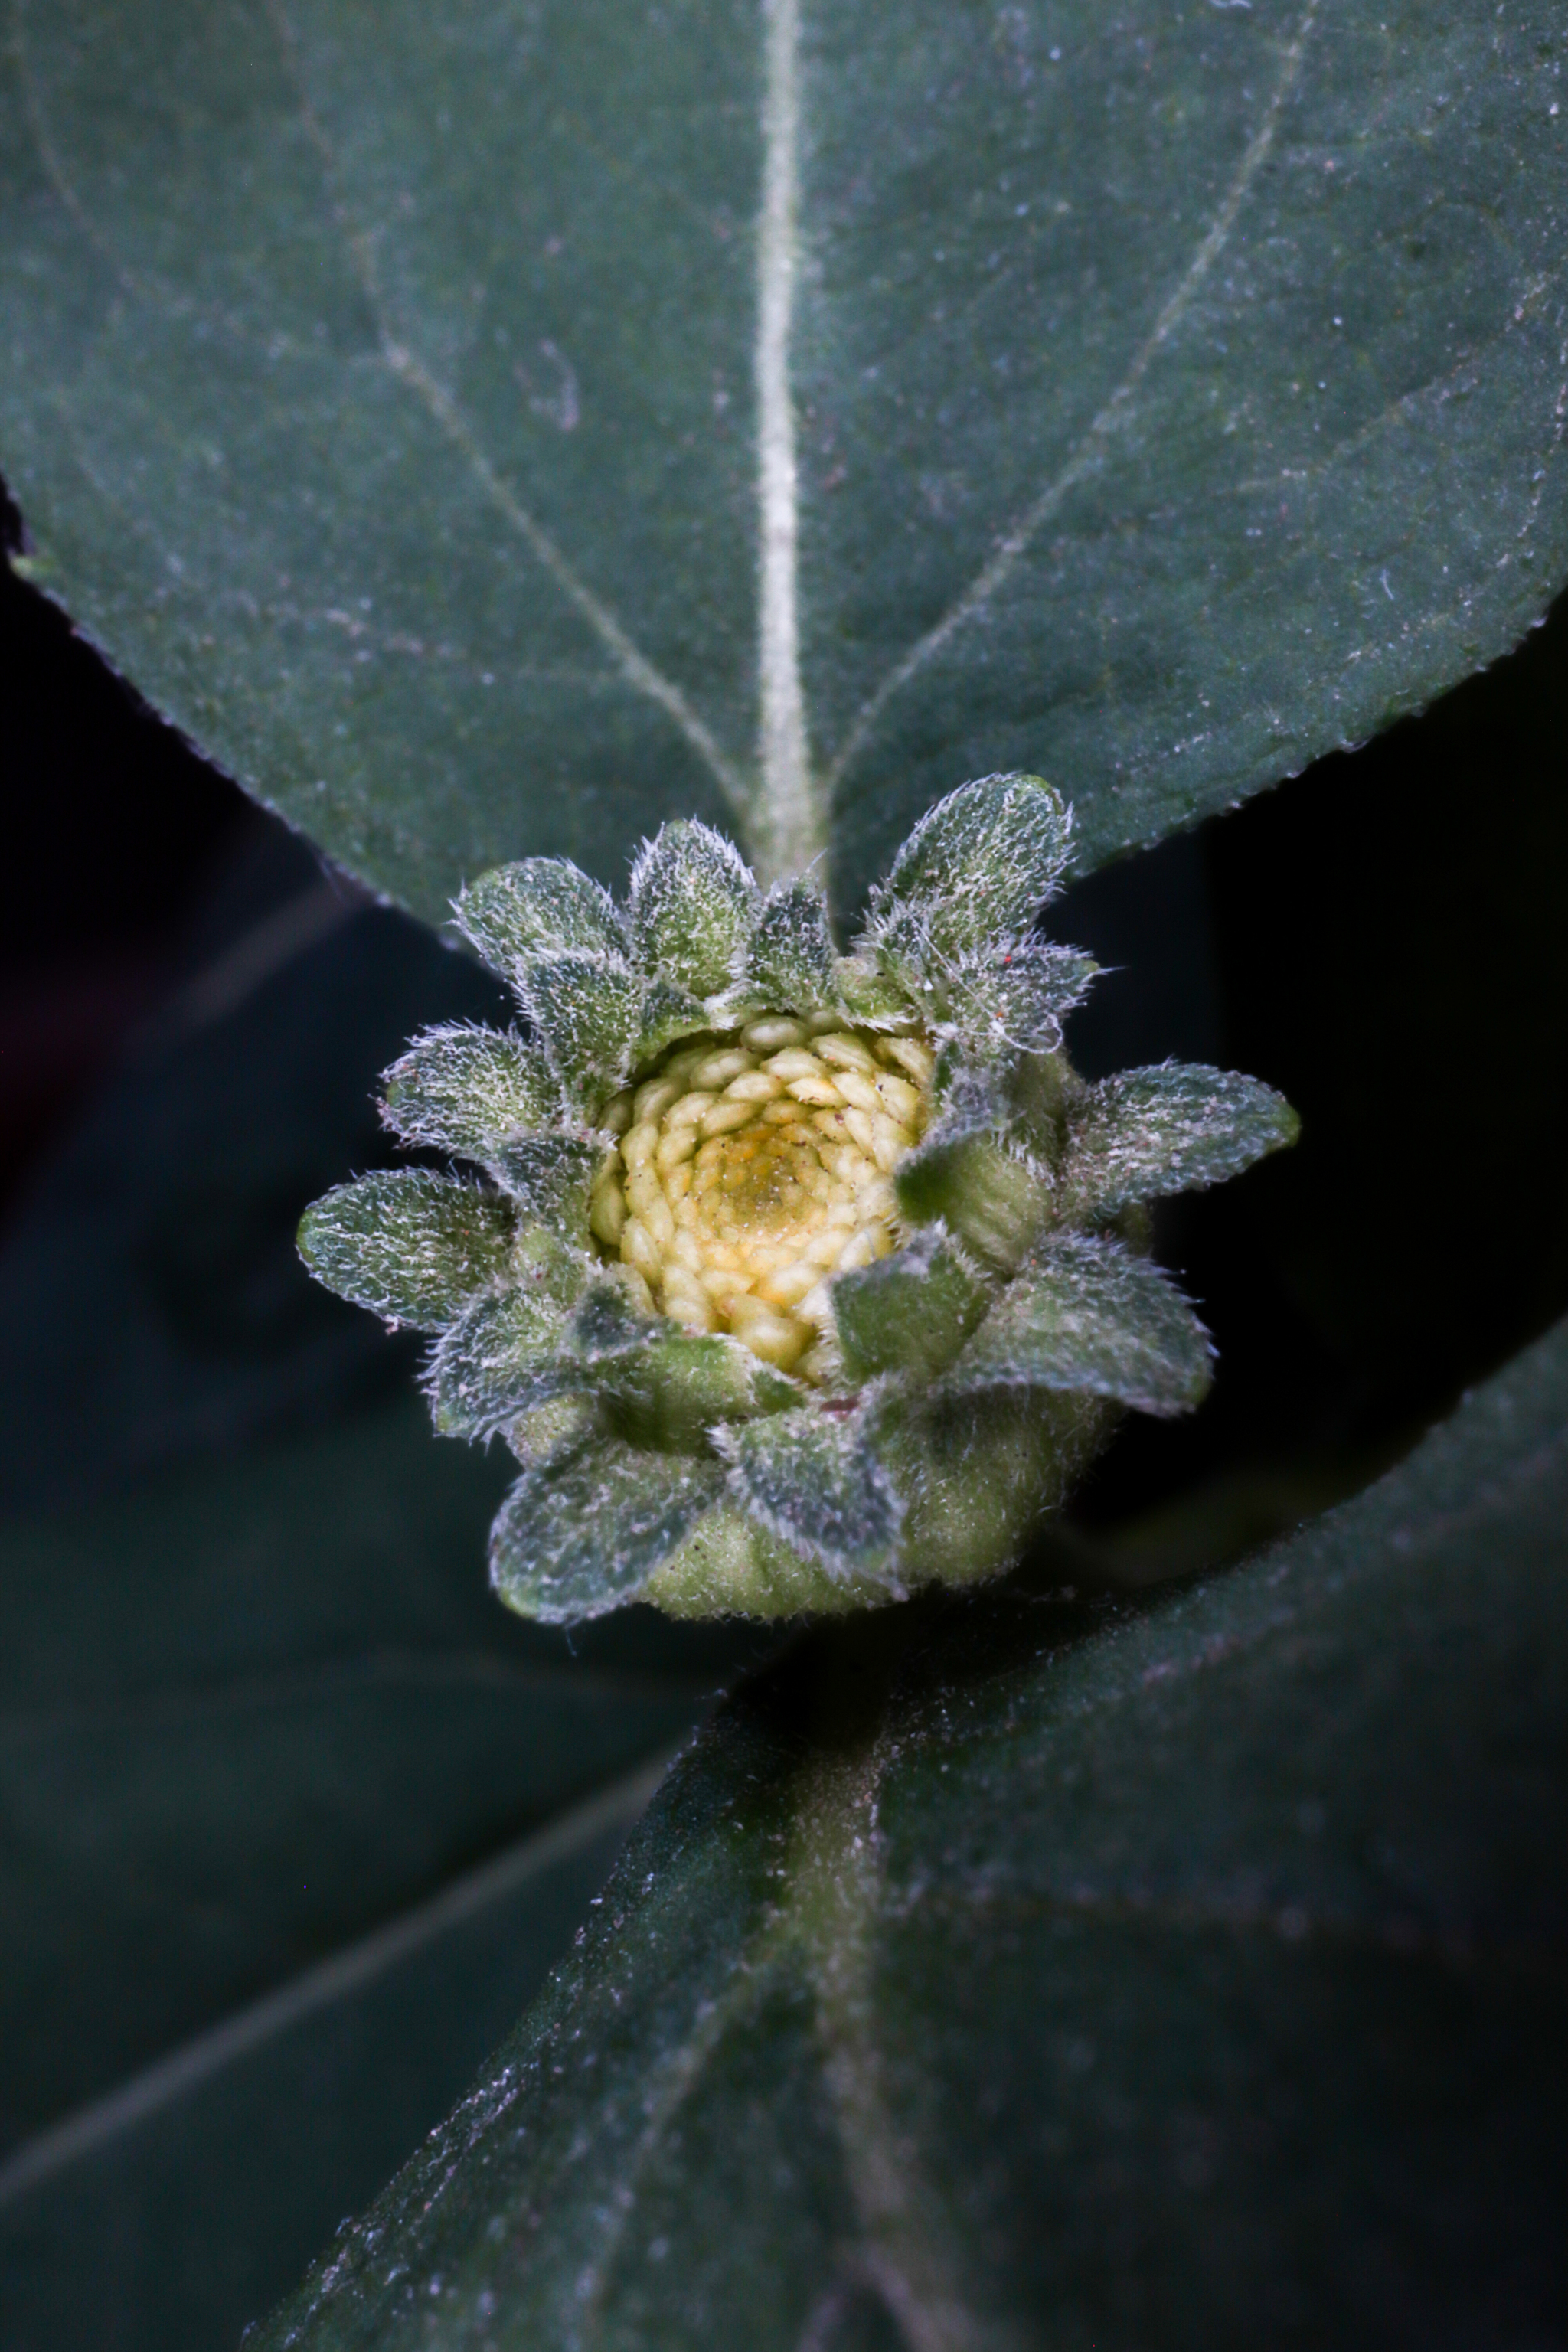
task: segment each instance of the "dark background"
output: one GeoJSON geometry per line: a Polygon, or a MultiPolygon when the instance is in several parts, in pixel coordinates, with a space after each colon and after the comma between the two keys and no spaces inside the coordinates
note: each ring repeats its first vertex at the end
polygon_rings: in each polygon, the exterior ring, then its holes
{"type": "MultiPolygon", "coordinates": [[[[1365,1482],[1479,1379],[1568,1308],[1568,599],[1513,656],[1372,743],[1070,891],[1049,923],[1110,967],[1071,1038],[1089,1074],[1173,1055],[1242,1067],[1281,1087],[1303,1116],[1301,1145],[1233,1184],[1161,1212],[1160,1250],[1200,1302],[1221,1350],[1215,1394],[1187,1423],[1130,1423],[1073,1507],[1064,1556],[1109,1577],[1188,1570],[1227,1559],[1365,1482]]],[[[411,1388],[418,1350],[310,1283],[291,1242],[300,1210],[331,1181],[393,1158],[371,1104],[375,1076],[420,1024],[504,1012],[497,985],[461,955],[365,895],[205,763],[115,681],[55,609],[0,566],[0,737],[8,827],[0,943],[0,1544],[37,1562],[47,1529],[256,1461],[261,1493],[282,1448],[385,1425],[411,1388]]],[[[510,2015],[516,1987],[469,1954],[489,1990],[469,2000],[473,2026],[366,2122],[352,2067],[254,2084],[231,2136],[293,2096],[325,2154],[286,2216],[256,2189],[279,2166],[258,2142],[216,2221],[175,2166],[150,2285],[127,2254],[111,2319],[67,2312],[71,2231],[98,2238],[131,2208],[112,2180],[2,2257],[34,2269],[16,2345],[152,2345],[193,2352],[226,2344],[453,2097],[510,2015]],[[192,2273],[189,2250],[227,2233],[229,2268],[219,2280],[192,2273]]],[[[144,2063],[135,2049],[72,2074],[70,2013],[37,2020],[31,2092],[0,2090],[0,2153],[144,2063]]],[[[481,1529],[501,1473],[447,1448],[452,1588],[500,1651],[525,1641],[485,1595],[481,1529]]],[[[531,1983],[569,1934],[588,1886],[573,1881],[531,1924],[531,1983]]],[[[680,1706],[746,1653],[731,1643],[679,1655],[680,1706]]],[[[380,1603],[374,1580],[342,1599],[370,1641],[380,1603]]],[[[419,1477],[435,1440],[402,1438],[419,1477]]]]}

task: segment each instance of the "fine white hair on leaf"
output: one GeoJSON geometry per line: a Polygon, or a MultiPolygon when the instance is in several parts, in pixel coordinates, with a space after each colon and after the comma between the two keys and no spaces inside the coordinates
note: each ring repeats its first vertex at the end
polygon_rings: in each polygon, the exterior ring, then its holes
{"type": "Polygon", "coordinates": [[[658,972],[700,998],[725,989],[750,937],[761,900],[753,875],[734,845],[713,829],[699,822],[683,820],[663,825],[658,835],[641,845],[631,872],[628,908],[633,949],[645,972],[658,972]]]}
{"type": "Polygon", "coordinates": [[[482,959],[516,988],[534,963],[575,949],[612,956],[624,951],[626,943],[623,921],[607,890],[568,861],[538,857],[516,861],[481,875],[452,902],[458,927],[482,959]]]}
{"type": "Polygon", "coordinates": [[[560,1087],[542,1053],[513,1031],[500,1031],[473,1024],[447,1024],[424,1032],[384,1076],[383,1123],[406,1144],[426,1146],[485,1163],[501,1143],[521,1133],[557,1126],[563,1110],[560,1087]]]}
{"type": "Polygon", "coordinates": [[[1116,1075],[1087,1089],[1070,1114],[1062,1181],[1065,1205],[1071,1214],[1086,1220],[1110,1216],[1131,1202],[1208,1186],[1233,1177],[1265,1155],[1294,1142],[1300,1128],[1297,1115],[1280,1095],[1256,1079],[1210,1067],[1170,1063],[1116,1075]]]}
{"type": "Polygon", "coordinates": [[[833,1575],[876,1573],[887,1564],[896,1542],[905,1507],[867,1438],[870,1415],[864,1405],[849,1417],[835,1418],[812,1406],[729,1428],[721,1448],[731,1463],[731,1488],[763,1526],[833,1575]]]}
{"type": "Polygon", "coordinates": [[[587,950],[573,950],[531,967],[521,998],[570,1108],[584,1116],[625,1076],[641,1022],[645,986],[621,959],[587,950]]]}
{"type": "Polygon", "coordinates": [[[420,1170],[376,1172],[336,1188],[313,1204],[300,1223],[300,1252],[312,1273],[341,1296],[392,1321],[422,1329],[441,1329],[461,1311],[468,1299],[503,1278],[515,1231],[514,1213],[498,1195],[468,1181],[420,1170]]]}
{"type": "Polygon", "coordinates": [[[960,1394],[1000,1386],[1104,1396],[1163,1418],[1193,1410],[1212,1382],[1213,1343],[1193,1308],[1161,1269],[1109,1238],[1060,1233],[1045,1238],[1026,1257],[989,1316],[940,1383],[942,1393],[960,1394]]]}
{"type": "Polygon", "coordinates": [[[980,779],[947,796],[928,812],[901,848],[886,880],[873,893],[867,937],[874,946],[884,934],[909,935],[912,924],[928,954],[943,965],[971,950],[1018,940],[1056,892],[1070,847],[1072,811],[1054,787],[1038,777],[1008,773],[980,779]]]}

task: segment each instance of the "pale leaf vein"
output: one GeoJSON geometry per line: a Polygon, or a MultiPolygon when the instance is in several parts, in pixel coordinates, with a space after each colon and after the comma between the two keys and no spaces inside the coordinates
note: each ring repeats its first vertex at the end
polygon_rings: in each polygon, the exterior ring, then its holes
{"type": "Polygon", "coordinates": [[[831,794],[858,759],[892,700],[941,655],[958,634],[984,612],[1077,485],[1099,467],[1114,435],[1126,426],[1147,371],[1174,332],[1226,245],[1247,194],[1274,145],[1279,121],[1299,76],[1302,57],[1317,15],[1318,0],[1310,0],[1288,46],[1267,108],[1237,165],[1223,201],[1194,254],[1138,348],[1120,383],[1094,416],[1064,466],[1006,530],[984,566],[942,617],[900,659],[861,707],[826,774],[826,790],[831,794]]]}

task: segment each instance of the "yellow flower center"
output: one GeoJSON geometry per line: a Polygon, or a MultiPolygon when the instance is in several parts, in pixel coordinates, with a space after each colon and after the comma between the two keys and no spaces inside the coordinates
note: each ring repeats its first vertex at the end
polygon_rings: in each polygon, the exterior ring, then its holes
{"type": "Polygon", "coordinates": [[[933,1055],[921,1038],[861,1031],[823,1013],[807,1020],[772,1016],[752,1022],[732,1036],[683,1045],[609,1105],[603,1121],[620,1139],[595,1185],[590,1219],[595,1237],[645,1278],[659,1309],[690,1330],[731,1332],[773,1364],[815,1381],[828,1375],[824,1339],[832,1325],[826,1286],[832,1276],[868,1264],[897,1247],[897,1213],[890,1171],[925,1128],[933,1055]]]}

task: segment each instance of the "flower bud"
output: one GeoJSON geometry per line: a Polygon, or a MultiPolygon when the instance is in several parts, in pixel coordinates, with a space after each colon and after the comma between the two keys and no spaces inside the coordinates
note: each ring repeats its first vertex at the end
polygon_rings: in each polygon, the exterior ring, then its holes
{"type": "Polygon", "coordinates": [[[574,866],[532,858],[479,877],[457,906],[466,936],[515,990],[531,1034],[456,1027],[427,1032],[388,1073],[384,1116],[396,1134],[477,1165],[481,1179],[410,1171],[339,1188],[306,1214],[300,1243],[308,1265],[341,1295],[437,1334],[426,1379],[437,1427],[458,1435],[506,1434],[523,1467],[492,1533],[491,1574],[503,1599],[536,1618],[571,1621],[641,1597],[679,1614],[841,1610],[894,1599],[923,1581],[969,1582],[1014,1560],[1125,1409],[1174,1414],[1197,1403],[1211,1379],[1211,1345],[1187,1302],[1136,1244],[1142,1202],[1229,1175],[1296,1135],[1294,1113],[1268,1088],[1228,1073],[1168,1065],[1086,1087],[1066,1061],[1061,1024],[1094,977],[1091,960],[1034,931],[1066,863],[1071,813],[1040,779],[1003,775],[968,785],[931,809],[899,856],[850,953],[838,955],[820,891],[803,879],[763,896],[732,845],[699,823],[669,824],[637,856],[626,912],[574,866]]]}

